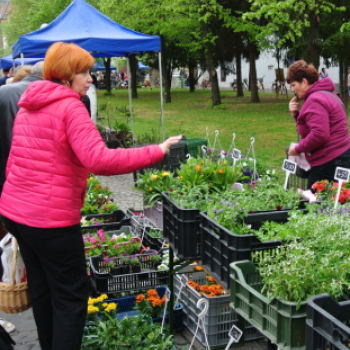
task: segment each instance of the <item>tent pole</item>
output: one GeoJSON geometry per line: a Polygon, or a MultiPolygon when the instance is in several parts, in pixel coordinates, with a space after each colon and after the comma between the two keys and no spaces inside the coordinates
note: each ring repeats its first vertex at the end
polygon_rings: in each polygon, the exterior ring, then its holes
{"type": "Polygon", "coordinates": [[[14,71],[16,66],[15,63],[15,58],[12,58],[12,63],[14,71]]]}
{"type": "Polygon", "coordinates": [[[161,56],[161,52],[159,52],[159,76],[160,92],[161,110],[161,116],[162,134],[162,138],[163,142],[165,140],[164,131],[164,122],[163,105],[163,97],[162,80],[162,71],[161,56]]]}
{"type": "MultiPolygon", "coordinates": [[[[133,120],[132,103],[131,86],[130,82],[131,78],[130,71],[130,64],[129,57],[127,57],[127,68],[128,82],[128,86],[129,104],[130,116],[131,124],[131,128],[133,144],[134,146],[134,125],[133,120]]],[[[132,83],[134,83],[133,81],[132,83]]]]}
{"type": "Polygon", "coordinates": [[[21,65],[24,66],[24,56],[22,52],[20,56],[21,56],[21,65]]]}

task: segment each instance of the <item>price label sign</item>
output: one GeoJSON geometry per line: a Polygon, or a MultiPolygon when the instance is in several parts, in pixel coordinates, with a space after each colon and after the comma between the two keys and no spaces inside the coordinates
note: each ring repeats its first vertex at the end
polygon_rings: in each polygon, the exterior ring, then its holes
{"type": "Polygon", "coordinates": [[[233,149],[232,158],[235,159],[237,161],[241,159],[241,151],[235,148],[233,149]]]}
{"type": "Polygon", "coordinates": [[[348,182],[349,180],[350,169],[339,167],[337,167],[335,172],[334,179],[338,181],[338,188],[336,197],[334,205],[335,210],[336,209],[338,205],[340,194],[343,182],[348,182]]]}
{"type": "Polygon", "coordinates": [[[282,168],[283,170],[290,173],[295,174],[297,165],[296,162],[291,161],[287,159],[284,159],[283,165],[282,168]]]}
{"type": "Polygon", "coordinates": [[[290,173],[291,174],[295,174],[297,166],[296,162],[291,161],[287,159],[284,159],[282,169],[286,172],[286,176],[284,185],[284,189],[287,190],[288,181],[290,173]]]}
{"type": "Polygon", "coordinates": [[[234,343],[238,343],[243,333],[239,328],[234,325],[233,325],[228,334],[230,338],[230,340],[225,350],[229,350],[232,344],[234,343]]]}
{"type": "Polygon", "coordinates": [[[339,167],[336,168],[336,169],[334,178],[340,182],[340,181],[344,182],[348,182],[349,181],[350,169],[339,167]]]}

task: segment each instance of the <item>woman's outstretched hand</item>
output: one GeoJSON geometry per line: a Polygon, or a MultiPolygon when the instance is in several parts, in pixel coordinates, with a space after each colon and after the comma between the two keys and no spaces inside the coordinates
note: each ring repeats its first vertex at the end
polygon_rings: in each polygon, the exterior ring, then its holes
{"type": "Polygon", "coordinates": [[[169,138],[159,145],[164,155],[170,153],[170,146],[171,146],[178,143],[182,138],[182,135],[178,135],[180,136],[174,136],[169,138]]]}
{"type": "Polygon", "coordinates": [[[297,96],[293,97],[289,103],[289,110],[292,116],[295,117],[297,114],[299,110],[299,105],[297,96]]]}

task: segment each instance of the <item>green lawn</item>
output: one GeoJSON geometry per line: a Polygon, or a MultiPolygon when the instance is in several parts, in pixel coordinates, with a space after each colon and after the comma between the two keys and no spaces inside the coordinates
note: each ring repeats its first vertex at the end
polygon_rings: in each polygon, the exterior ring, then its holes
{"type": "MultiPolygon", "coordinates": [[[[232,133],[236,133],[236,147],[244,154],[250,145],[250,138],[255,137],[255,155],[276,169],[280,169],[285,155],[285,149],[291,142],[295,142],[297,137],[295,123],[288,110],[288,103],[293,94],[288,95],[288,100],[284,94],[278,98],[273,94],[260,94],[260,103],[250,103],[249,93],[245,92],[245,98],[236,98],[236,92],[230,91],[221,91],[221,97],[227,109],[216,108],[212,109],[207,107],[211,102],[211,90],[198,89],[195,93],[189,93],[188,89],[171,89],[172,104],[164,104],[164,125],[166,137],[179,134],[185,135],[189,138],[205,138],[207,126],[209,131],[209,143],[213,146],[215,135],[215,130],[219,130],[219,142],[226,151],[232,143],[232,133]]],[[[139,97],[133,100],[134,122],[135,137],[143,132],[150,132],[153,128],[161,136],[160,111],[160,101],[159,88],[151,89],[138,89],[139,97]]],[[[128,105],[128,90],[113,90],[113,96],[104,96],[104,90],[98,91],[99,114],[106,117],[106,111],[100,110],[108,101],[110,103],[111,119],[117,118],[121,121],[125,120],[115,110],[114,106],[123,107],[128,105]]],[[[99,121],[107,126],[107,117],[99,121]]]]}

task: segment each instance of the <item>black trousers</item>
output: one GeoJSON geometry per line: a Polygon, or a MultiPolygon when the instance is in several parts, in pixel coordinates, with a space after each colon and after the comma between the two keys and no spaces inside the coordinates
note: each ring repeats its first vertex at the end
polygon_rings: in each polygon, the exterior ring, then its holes
{"type": "Polygon", "coordinates": [[[324,164],[317,166],[312,167],[309,174],[308,180],[307,189],[311,189],[312,185],[317,181],[325,180],[332,181],[334,180],[335,170],[338,167],[350,168],[350,149],[349,149],[341,155],[334,159],[324,164]]]}
{"type": "Polygon", "coordinates": [[[87,303],[89,292],[83,241],[79,225],[63,228],[44,229],[25,226],[3,217],[5,227],[16,237],[26,268],[29,291],[32,300],[34,317],[37,327],[40,345],[42,350],[80,350],[87,310],[87,303]]]}

